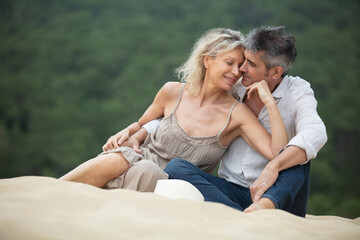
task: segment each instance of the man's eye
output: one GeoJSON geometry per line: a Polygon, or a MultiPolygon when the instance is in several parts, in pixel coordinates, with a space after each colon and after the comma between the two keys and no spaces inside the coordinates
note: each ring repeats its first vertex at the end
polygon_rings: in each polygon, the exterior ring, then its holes
{"type": "Polygon", "coordinates": [[[232,65],[234,63],[230,62],[226,62],[228,66],[229,65],[232,65]]]}

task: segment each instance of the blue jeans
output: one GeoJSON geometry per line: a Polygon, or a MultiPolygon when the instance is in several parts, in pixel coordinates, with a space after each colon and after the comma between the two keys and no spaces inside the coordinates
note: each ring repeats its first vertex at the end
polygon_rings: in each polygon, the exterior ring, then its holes
{"type": "MultiPolygon", "coordinates": [[[[242,211],[252,204],[250,191],[248,188],[229,182],[223,178],[217,177],[200,170],[197,166],[183,159],[172,159],[165,168],[165,172],[169,175],[169,179],[181,179],[189,182],[195,186],[203,195],[206,201],[222,203],[226,205],[242,211]]],[[[271,199],[277,208],[284,210],[299,216],[305,216],[306,212],[306,207],[309,194],[310,184],[310,177],[309,173],[310,167],[310,162],[304,165],[301,165],[290,168],[279,173],[279,177],[272,187],[265,192],[262,196],[271,199]]]]}

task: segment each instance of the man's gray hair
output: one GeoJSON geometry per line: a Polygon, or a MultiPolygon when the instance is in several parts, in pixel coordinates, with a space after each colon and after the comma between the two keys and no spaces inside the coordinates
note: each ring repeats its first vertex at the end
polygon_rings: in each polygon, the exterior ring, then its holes
{"type": "Polygon", "coordinates": [[[252,30],[247,36],[245,44],[246,49],[256,53],[260,51],[264,51],[265,53],[262,59],[264,61],[267,71],[271,68],[276,66],[280,66],[283,68],[283,72],[282,76],[284,76],[288,73],[296,59],[297,53],[295,46],[295,39],[292,35],[286,34],[284,26],[262,26],[252,30]]]}

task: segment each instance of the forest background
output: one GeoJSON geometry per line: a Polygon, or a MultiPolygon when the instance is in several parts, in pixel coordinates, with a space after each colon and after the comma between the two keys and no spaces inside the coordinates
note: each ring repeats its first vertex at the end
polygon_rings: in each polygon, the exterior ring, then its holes
{"type": "Polygon", "coordinates": [[[247,33],[250,29],[262,25],[284,25],[297,39],[298,57],[290,74],[294,76],[298,75],[310,82],[318,102],[318,111],[327,126],[328,141],[311,164],[311,191],[308,213],[337,215],[352,218],[360,216],[360,163],[359,159],[360,117],[360,84],[359,63],[360,57],[359,2],[355,0],[318,0],[260,0],[256,1],[236,0],[184,0],[180,1],[152,0],[60,0],[0,0],[0,178],[35,175],[58,177],[82,162],[98,154],[108,137],[139,118],[150,103],[158,90],[166,81],[178,81],[173,72],[187,57],[194,43],[206,30],[216,27],[232,28],[247,33]]]}

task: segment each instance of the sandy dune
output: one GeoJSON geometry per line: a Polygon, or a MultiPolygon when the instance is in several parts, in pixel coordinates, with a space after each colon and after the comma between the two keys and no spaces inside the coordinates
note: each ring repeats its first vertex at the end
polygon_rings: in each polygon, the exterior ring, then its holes
{"type": "Polygon", "coordinates": [[[217,239],[302,239],[360,239],[360,218],[350,219],[332,216],[308,216],[303,219],[279,210],[263,210],[247,214],[241,212],[220,204],[194,201],[183,199],[170,199],[151,193],[142,193],[126,190],[105,190],[82,184],[61,181],[53,178],[43,177],[21,177],[0,180],[0,239],[157,239],[217,239]]]}

